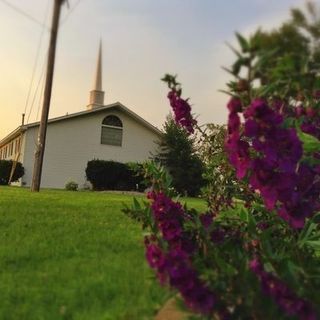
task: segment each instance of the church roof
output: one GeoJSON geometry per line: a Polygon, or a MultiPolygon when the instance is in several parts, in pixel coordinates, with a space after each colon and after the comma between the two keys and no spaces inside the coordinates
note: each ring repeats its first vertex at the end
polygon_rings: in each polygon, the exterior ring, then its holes
{"type": "MultiPolygon", "coordinates": [[[[138,115],[128,108],[119,102],[95,108],[93,109],[87,110],[62,116],[53,118],[48,120],[48,125],[52,123],[63,121],[80,117],[86,116],[90,114],[98,113],[103,111],[116,109],[122,111],[133,118],[142,125],[147,128],[159,135],[161,134],[161,131],[157,128],[138,115]]],[[[18,136],[29,128],[39,126],[40,122],[36,122],[20,126],[13,131],[1,140],[0,141],[0,147],[18,136]]]]}
{"type": "MultiPolygon", "coordinates": [[[[112,104],[104,105],[104,93],[102,90],[102,44],[100,40],[95,79],[94,88],[91,92],[90,101],[87,110],[58,117],[54,118],[48,120],[48,124],[54,123],[60,121],[64,121],[75,118],[80,117],[86,116],[90,114],[97,113],[108,110],[116,109],[120,110],[130,116],[142,125],[160,136],[161,131],[128,108],[119,102],[114,103],[112,104]]],[[[0,147],[1,147],[19,136],[29,128],[39,126],[40,122],[35,122],[28,124],[19,126],[0,141],[0,147]]]]}

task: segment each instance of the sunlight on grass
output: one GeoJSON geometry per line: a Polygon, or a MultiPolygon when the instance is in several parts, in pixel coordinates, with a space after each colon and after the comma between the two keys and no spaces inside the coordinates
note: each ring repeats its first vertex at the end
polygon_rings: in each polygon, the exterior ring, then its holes
{"type": "MultiPolygon", "coordinates": [[[[132,196],[117,194],[86,192],[71,192],[56,190],[45,190],[39,193],[32,193],[27,189],[0,187],[0,319],[150,319],[168,297],[167,292],[161,288],[153,278],[153,274],[145,262],[142,231],[140,226],[121,212],[123,203],[131,204],[132,196]]],[[[187,199],[188,205],[204,208],[203,201],[196,199],[187,199]]]]}

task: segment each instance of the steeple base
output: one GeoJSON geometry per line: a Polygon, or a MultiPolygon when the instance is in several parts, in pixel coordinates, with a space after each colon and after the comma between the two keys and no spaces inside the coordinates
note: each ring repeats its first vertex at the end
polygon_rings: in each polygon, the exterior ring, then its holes
{"type": "Polygon", "coordinates": [[[92,90],[90,93],[90,99],[88,107],[87,105],[87,110],[91,110],[98,107],[104,106],[104,92],[99,90],[92,90]]]}

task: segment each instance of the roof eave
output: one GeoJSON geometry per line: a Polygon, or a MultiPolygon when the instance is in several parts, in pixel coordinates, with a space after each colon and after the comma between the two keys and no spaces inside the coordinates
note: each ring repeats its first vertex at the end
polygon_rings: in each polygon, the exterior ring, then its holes
{"type": "MultiPolygon", "coordinates": [[[[115,103],[103,106],[95,109],[82,111],[68,115],[58,117],[48,120],[48,124],[64,120],[72,119],[80,116],[84,116],[90,114],[114,108],[119,108],[134,118],[146,127],[148,128],[157,134],[160,135],[162,134],[160,130],[148,122],[125,106],[121,103],[119,102],[115,102],[115,103]]],[[[35,122],[27,125],[25,125],[29,128],[39,126],[39,122],[35,122]]]]}
{"type": "Polygon", "coordinates": [[[25,132],[27,130],[27,126],[25,124],[24,126],[20,126],[18,127],[1,140],[0,141],[0,147],[4,146],[5,145],[9,142],[17,137],[21,134],[25,132]]]}

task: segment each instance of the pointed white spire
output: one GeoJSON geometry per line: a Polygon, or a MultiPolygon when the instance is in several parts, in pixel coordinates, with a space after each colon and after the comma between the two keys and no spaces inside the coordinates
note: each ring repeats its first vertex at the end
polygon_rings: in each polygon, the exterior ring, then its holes
{"type": "Polygon", "coordinates": [[[87,105],[87,110],[91,110],[95,108],[100,107],[104,105],[104,92],[102,89],[102,41],[100,40],[98,56],[97,64],[96,68],[95,81],[93,90],[90,91],[90,99],[88,107],[87,105]]]}
{"type": "Polygon", "coordinates": [[[102,41],[100,40],[99,50],[97,64],[96,72],[96,76],[94,90],[98,91],[102,91],[102,41]]]}

